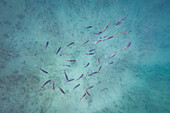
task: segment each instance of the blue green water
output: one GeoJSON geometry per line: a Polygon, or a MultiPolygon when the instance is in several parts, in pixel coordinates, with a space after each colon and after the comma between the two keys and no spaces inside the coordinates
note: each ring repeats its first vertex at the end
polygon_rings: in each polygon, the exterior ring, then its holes
{"type": "Polygon", "coordinates": [[[0,0],[0,113],[170,113],[170,31],[170,0],[0,0]],[[69,79],[75,79],[67,83],[65,76],[64,69],[69,79]],[[115,23],[126,17],[126,18],[120,25],[115,25],[115,23]],[[96,71],[101,66],[101,70],[91,76],[87,76],[96,71]],[[87,55],[91,49],[95,49],[92,55],[87,55]],[[89,97],[85,90],[91,86],[95,86],[87,91],[90,95],[89,97]],[[126,49],[122,50],[129,42],[132,44],[126,49]],[[42,88],[43,84],[48,80],[52,80],[42,88]],[[60,46],[62,48],[56,56],[56,53],[60,46]],[[117,53],[112,58],[108,59],[113,53],[117,53]],[[76,89],[72,90],[77,84],[81,84],[76,89]],[[98,40],[103,40],[96,44],[92,44],[98,40]],[[40,70],[41,68],[49,73],[47,74],[40,70]],[[77,60],[74,62],[67,62],[67,60],[77,60]],[[86,44],[82,45],[86,40],[90,40],[86,44]],[[77,81],[81,74],[85,75],[77,81]],[[95,33],[102,32],[101,34],[95,36],[95,33]],[[62,89],[65,94],[62,93],[58,87],[62,89]],[[67,47],[71,42],[75,43],[67,47]],[[86,95],[80,100],[80,99],[86,92],[86,95]],[[105,38],[99,38],[104,36],[109,36],[105,38]],[[47,42],[49,42],[48,46],[45,48],[47,42]],[[54,90],[52,88],[54,79],[54,90]],[[108,25],[107,30],[103,29],[108,25]],[[112,62],[114,63],[109,65],[106,64],[112,62]],[[114,38],[106,39],[111,36],[114,38]],[[99,57],[100,64],[97,62],[99,57]],[[93,27],[85,29],[89,26],[93,27]],[[63,57],[59,55],[63,53],[63,57]],[[62,66],[69,65],[70,67],[62,66]],[[101,82],[97,84],[98,80],[101,82]],[[85,69],[88,62],[89,64],[85,69]]]}

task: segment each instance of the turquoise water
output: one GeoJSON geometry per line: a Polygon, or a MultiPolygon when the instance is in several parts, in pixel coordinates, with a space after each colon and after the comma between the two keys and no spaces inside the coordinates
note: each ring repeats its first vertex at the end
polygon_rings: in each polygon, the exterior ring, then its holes
{"type": "Polygon", "coordinates": [[[170,1],[166,0],[76,0],[4,0],[0,0],[0,113],[170,113],[170,42],[170,26],[169,22],[170,18],[170,1]],[[65,71],[69,80],[74,79],[74,80],[66,83],[65,71]],[[121,50],[127,46],[128,42],[132,43],[127,49],[121,50]],[[124,18],[119,25],[114,24],[124,18]],[[74,62],[67,62],[67,60],[77,60],[74,62]],[[92,44],[98,40],[102,40],[96,44],[92,44]],[[77,84],[81,84],[77,88],[73,89],[77,84]],[[108,59],[113,53],[117,53],[109,59],[108,59]],[[43,86],[47,80],[52,80],[43,86]],[[56,54],[60,46],[62,49],[56,54]],[[94,86],[87,90],[87,94],[85,90],[91,86],[94,86]],[[67,47],[71,42],[75,43],[67,47]],[[83,73],[83,77],[77,80],[83,73]],[[90,53],[95,53],[92,55],[86,55],[90,53]],[[96,72],[100,66],[100,71],[96,72]],[[93,33],[99,33],[97,36],[93,33]],[[46,71],[44,73],[40,68],[46,71]],[[94,72],[95,74],[87,76],[94,72]],[[52,88],[54,81],[54,90],[52,88]],[[95,51],[88,52],[93,49],[95,51]],[[104,38],[99,37],[109,36],[104,38]],[[87,41],[84,45],[81,44],[87,41]],[[112,36],[109,40],[107,38],[112,36]],[[69,65],[69,67],[62,65],[69,65]],[[85,96],[81,99],[84,94],[85,96]],[[47,47],[45,47],[47,42],[47,47]],[[89,65],[85,67],[88,63],[89,65]],[[60,87],[62,91],[58,88],[60,87]]]}

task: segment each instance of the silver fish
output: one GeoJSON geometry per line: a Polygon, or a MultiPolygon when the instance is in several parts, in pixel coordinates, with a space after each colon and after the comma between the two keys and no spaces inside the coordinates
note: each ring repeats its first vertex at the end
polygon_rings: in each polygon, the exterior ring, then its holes
{"type": "Polygon", "coordinates": [[[104,63],[105,65],[109,65],[114,63],[115,62],[112,62],[108,63],[104,63]]]}
{"type": "Polygon", "coordinates": [[[83,77],[84,74],[83,74],[76,80],[78,80],[83,77]]]}
{"type": "Polygon", "coordinates": [[[85,41],[82,45],[83,45],[89,42],[89,40],[85,41]]]}
{"type": "Polygon", "coordinates": [[[95,53],[86,53],[86,55],[93,55],[95,53]]]}
{"type": "Polygon", "coordinates": [[[98,58],[98,64],[100,64],[100,55],[98,58]]]}
{"type": "Polygon", "coordinates": [[[116,55],[116,53],[114,53],[107,59],[109,59],[116,55]]]}
{"type": "Polygon", "coordinates": [[[73,88],[73,90],[80,86],[80,84],[77,85],[73,88]]]}
{"type": "Polygon", "coordinates": [[[50,80],[47,81],[43,84],[41,88],[42,88],[48,83],[52,81],[50,80]]]}
{"type": "Polygon", "coordinates": [[[96,44],[100,42],[101,41],[103,40],[99,40],[95,42],[92,44],[96,44]]]}
{"type": "Polygon", "coordinates": [[[89,97],[90,95],[87,91],[86,89],[86,93],[89,97]]]}
{"type": "Polygon", "coordinates": [[[91,86],[87,88],[84,90],[86,91],[94,87],[95,86],[91,86]]]}
{"type": "Polygon", "coordinates": [[[91,63],[87,63],[86,66],[83,67],[85,68],[91,63]]]}
{"type": "Polygon", "coordinates": [[[100,66],[97,71],[98,72],[99,72],[102,66],[100,66]]]}
{"type": "Polygon", "coordinates": [[[56,56],[58,54],[61,49],[61,48],[60,46],[56,53],[56,56]]]}
{"type": "Polygon", "coordinates": [[[73,44],[75,43],[73,42],[72,42],[66,46],[68,47],[73,44]]]}
{"type": "Polygon", "coordinates": [[[127,46],[122,49],[123,50],[127,49],[131,44],[131,42],[128,42],[127,46]]]}
{"type": "Polygon", "coordinates": [[[93,74],[97,74],[99,72],[94,72],[88,75],[85,76],[92,76],[93,74]]]}
{"type": "Polygon", "coordinates": [[[80,98],[80,102],[84,96],[85,98],[86,93],[80,98]]]}

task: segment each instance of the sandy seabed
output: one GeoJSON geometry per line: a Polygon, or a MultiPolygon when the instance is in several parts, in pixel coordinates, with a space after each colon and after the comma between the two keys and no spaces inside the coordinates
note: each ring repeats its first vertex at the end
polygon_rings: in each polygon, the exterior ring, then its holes
{"type": "Polygon", "coordinates": [[[170,113],[170,96],[170,58],[170,33],[169,14],[170,8],[168,0],[90,0],[12,0],[0,0],[0,113],[170,113]],[[85,93],[85,89],[91,86],[95,86],[88,90],[89,96],[86,94],[80,102],[80,99],[85,93]],[[85,76],[97,71],[101,65],[101,69],[98,73],[91,76],[85,76]],[[65,71],[69,79],[75,79],[70,82],[66,82],[65,71]],[[114,24],[124,18],[126,19],[120,24],[116,25],[114,24]],[[95,49],[92,55],[87,55],[91,49],[95,49]],[[122,50],[129,42],[132,44],[126,49],[122,50]],[[98,33],[102,31],[108,25],[105,31],[98,35],[93,34],[98,33]],[[42,88],[43,84],[48,80],[52,80],[42,88]],[[56,53],[60,46],[62,48],[56,56],[56,53]],[[112,58],[108,59],[113,53],[117,53],[112,58]],[[92,44],[98,40],[103,40],[96,44],[92,44]],[[68,62],[65,60],[77,60],[74,62],[68,62]],[[47,74],[40,70],[40,68],[48,72],[47,74]],[[76,81],[83,73],[84,75],[82,78],[76,81]],[[58,87],[60,87],[65,93],[64,95],[58,87]],[[80,86],[73,90],[78,83],[80,86]],[[67,47],[71,42],[75,43],[67,47]],[[113,62],[113,64],[107,65],[105,64],[113,62]],[[54,79],[54,91],[52,87],[54,79]],[[88,40],[87,44],[81,45],[88,40]],[[99,38],[104,36],[109,36],[105,38],[99,38]],[[45,48],[47,42],[49,42],[48,46],[45,48]],[[114,38],[106,39],[111,36],[114,38]],[[99,57],[100,64],[97,62],[99,57]],[[87,62],[89,65],[85,68],[87,62]],[[69,67],[62,65],[71,65],[69,67]],[[92,26],[88,28],[85,27],[92,26]]]}

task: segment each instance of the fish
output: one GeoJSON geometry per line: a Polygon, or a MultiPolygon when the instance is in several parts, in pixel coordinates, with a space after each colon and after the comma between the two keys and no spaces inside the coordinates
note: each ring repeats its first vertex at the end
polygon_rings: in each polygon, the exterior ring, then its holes
{"type": "Polygon", "coordinates": [[[127,46],[122,49],[123,50],[127,49],[131,44],[131,42],[128,42],[127,46]]]}
{"type": "Polygon", "coordinates": [[[66,55],[66,53],[62,53],[62,54],[59,55],[61,56],[66,55]]]}
{"type": "Polygon", "coordinates": [[[107,59],[109,59],[116,55],[116,53],[114,53],[107,59]]]}
{"type": "Polygon", "coordinates": [[[100,64],[100,55],[97,60],[98,60],[98,64],[100,64]]]}
{"type": "Polygon", "coordinates": [[[85,29],[92,28],[92,26],[87,26],[89,27],[85,27],[85,29]]]}
{"type": "Polygon", "coordinates": [[[107,29],[110,24],[109,22],[108,24],[104,29],[102,32],[103,32],[107,29]]]}
{"type": "Polygon", "coordinates": [[[86,91],[94,87],[95,86],[91,86],[87,88],[84,90],[86,91]]]}
{"type": "Polygon", "coordinates": [[[52,81],[50,80],[46,81],[41,87],[42,88],[48,83],[52,81]]]}
{"type": "Polygon", "coordinates": [[[83,74],[76,80],[78,80],[83,77],[84,74],[83,74]]]}
{"type": "Polygon", "coordinates": [[[56,56],[58,54],[61,49],[61,48],[60,46],[56,53],[56,56]]]}
{"type": "Polygon", "coordinates": [[[69,65],[64,65],[62,66],[71,67],[70,65],[69,65]]]}
{"type": "Polygon", "coordinates": [[[65,71],[64,69],[64,71],[65,77],[68,83],[68,77],[65,71]]]}
{"type": "Polygon", "coordinates": [[[100,90],[101,92],[105,91],[109,91],[107,90],[109,89],[105,88],[100,90]]]}
{"type": "Polygon", "coordinates": [[[68,62],[75,62],[77,60],[65,60],[68,62]]]}
{"type": "Polygon", "coordinates": [[[73,44],[75,43],[73,42],[72,42],[66,46],[68,47],[73,44]]]}
{"type": "Polygon", "coordinates": [[[77,85],[73,88],[73,90],[80,86],[80,84],[77,85]]]}
{"type": "Polygon", "coordinates": [[[103,40],[99,40],[95,42],[92,44],[96,44],[100,42],[101,41],[103,40]]]}
{"type": "Polygon", "coordinates": [[[109,36],[102,36],[104,37],[99,37],[101,38],[105,38],[109,36]]]}
{"type": "Polygon", "coordinates": [[[55,79],[53,82],[53,87],[52,85],[53,91],[55,90],[54,85],[55,79]]]}
{"type": "Polygon", "coordinates": [[[58,86],[57,86],[64,95],[66,93],[58,86]]]}
{"type": "Polygon", "coordinates": [[[98,72],[99,72],[102,66],[100,66],[97,71],[98,72]]]}
{"type": "Polygon", "coordinates": [[[70,82],[74,80],[75,79],[71,79],[66,82],[70,82]]]}
{"type": "Polygon", "coordinates": [[[48,72],[40,68],[41,71],[47,74],[48,74],[48,72]]]}
{"type": "Polygon", "coordinates": [[[119,32],[121,33],[117,33],[120,34],[126,34],[130,32],[119,32]]]}
{"type": "Polygon", "coordinates": [[[93,74],[97,74],[98,72],[97,71],[92,73],[88,75],[85,76],[92,76],[93,74]]]}
{"type": "Polygon", "coordinates": [[[87,91],[86,89],[86,93],[89,97],[90,95],[87,91]]]}
{"type": "Polygon", "coordinates": [[[113,36],[111,36],[107,38],[103,40],[101,41],[103,41],[113,38],[113,36]]]}
{"type": "Polygon", "coordinates": [[[88,51],[91,52],[97,49],[92,49],[88,51]]]}
{"type": "Polygon", "coordinates": [[[93,55],[95,53],[86,53],[86,55],[93,55]]]}
{"type": "Polygon", "coordinates": [[[109,65],[114,63],[115,62],[112,62],[108,63],[104,63],[105,65],[109,65]]]}
{"type": "Polygon", "coordinates": [[[85,67],[83,68],[85,68],[91,63],[87,63],[85,67]]]}
{"type": "Polygon", "coordinates": [[[96,85],[100,83],[101,83],[100,79],[96,84],[96,85]]]}
{"type": "Polygon", "coordinates": [[[86,93],[80,98],[80,102],[84,96],[85,98],[86,93]]]}
{"type": "Polygon", "coordinates": [[[109,36],[111,37],[106,38],[106,40],[113,38],[113,36],[109,36]]]}
{"type": "Polygon", "coordinates": [[[102,32],[103,31],[96,33],[92,33],[95,35],[100,35],[102,32]]]}
{"type": "Polygon", "coordinates": [[[85,41],[82,45],[83,45],[89,42],[89,40],[85,41]]]}
{"type": "Polygon", "coordinates": [[[45,48],[47,48],[49,44],[49,42],[46,42],[46,44],[45,48]]]}
{"type": "Polygon", "coordinates": [[[127,17],[128,15],[119,21],[115,23],[116,26],[121,24],[127,17]]]}
{"type": "Polygon", "coordinates": [[[67,75],[64,69],[64,73],[66,78],[66,82],[70,82],[74,80],[75,79],[71,79],[69,80],[67,75]]]}

